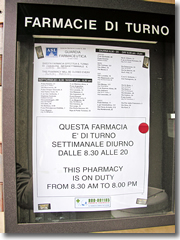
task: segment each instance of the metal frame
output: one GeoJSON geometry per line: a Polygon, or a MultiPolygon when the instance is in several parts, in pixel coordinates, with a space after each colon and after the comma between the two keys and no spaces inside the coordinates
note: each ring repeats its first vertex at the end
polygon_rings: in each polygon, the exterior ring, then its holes
{"type": "Polygon", "coordinates": [[[171,213],[164,215],[159,215],[117,219],[93,220],[77,221],[56,223],[20,224],[17,223],[16,185],[15,150],[15,91],[16,52],[16,43],[17,11],[17,3],[28,3],[51,4],[56,4],[76,6],[98,7],[114,9],[129,10],[147,12],[160,13],[174,15],[174,6],[172,5],[161,4],[148,2],[138,1],[138,3],[134,0],[101,0],[99,1],[93,0],[17,0],[5,0],[5,18],[4,51],[3,60],[4,64],[3,81],[3,153],[4,165],[5,213],[5,232],[10,233],[82,233],[102,231],[127,229],[158,226],[169,225],[175,224],[175,214],[171,213]]]}

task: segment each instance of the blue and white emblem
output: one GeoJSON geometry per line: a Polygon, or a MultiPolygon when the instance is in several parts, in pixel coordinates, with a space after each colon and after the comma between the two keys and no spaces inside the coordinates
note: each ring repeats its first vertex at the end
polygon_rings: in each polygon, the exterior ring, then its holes
{"type": "Polygon", "coordinates": [[[49,57],[57,57],[57,48],[46,48],[46,56],[49,57]]]}

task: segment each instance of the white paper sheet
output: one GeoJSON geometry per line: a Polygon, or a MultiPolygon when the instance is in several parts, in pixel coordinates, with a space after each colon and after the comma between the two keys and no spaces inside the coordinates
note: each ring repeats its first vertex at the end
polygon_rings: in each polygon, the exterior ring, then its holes
{"type": "Polygon", "coordinates": [[[149,104],[150,83],[149,74],[150,70],[149,55],[149,50],[107,46],[68,44],[35,44],[34,53],[33,113],[33,176],[34,212],[82,211],[98,211],[142,207],[146,207],[148,180],[149,142],[149,104]]]}

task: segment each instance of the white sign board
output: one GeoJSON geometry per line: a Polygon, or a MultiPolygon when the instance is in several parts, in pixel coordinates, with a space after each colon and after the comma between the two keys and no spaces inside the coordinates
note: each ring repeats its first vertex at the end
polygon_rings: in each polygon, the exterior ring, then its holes
{"type": "Polygon", "coordinates": [[[33,94],[33,176],[34,212],[93,211],[112,210],[129,208],[146,207],[147,200],[148,178],[149,144],[149,94],[150,90],[149,67],[149,50],[97,45],[59,44],[34,44],[34,71],[33,94]]]}

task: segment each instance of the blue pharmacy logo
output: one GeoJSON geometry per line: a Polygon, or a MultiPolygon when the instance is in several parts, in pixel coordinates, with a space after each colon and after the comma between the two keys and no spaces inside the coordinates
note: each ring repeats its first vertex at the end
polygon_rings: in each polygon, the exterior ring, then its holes
{"type": "Polygon", "coordinates": [[[46,48],[46,56],[49,57],[57,57],[57,48],[46,48]]]}

